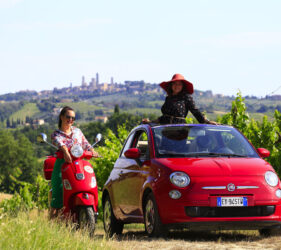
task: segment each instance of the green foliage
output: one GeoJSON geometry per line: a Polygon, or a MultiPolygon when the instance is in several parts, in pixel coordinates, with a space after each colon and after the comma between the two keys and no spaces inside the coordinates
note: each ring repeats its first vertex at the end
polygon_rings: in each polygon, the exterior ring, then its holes
{"type": "Polygon", "coordinates": [[[28,211],[34,208],[37,208],[41,210],[48,207],[48,197],[49,187],[47,181],[44,180],[42,176],[38,176],[34,184],[24,182],[20,182],[21,186],[18,193],[17,191],[10,199],[3,200],[0,204],[0,213],[16,215],[21,211],[28,211]]]}
{"type": "Polygon", "coordinates": [[[6,131],[0,131],[0,142],[1,140],[0,149],[0,191],[3,192],[10,193],[18,189],[18,182],[21,181],[32,183],[34,182],[40,168],[38,161],[34,154],[33,146],[29,140],[25,136],[19,132],[17,132],[13,135],[10,131],[4,130],[6,131]]]}
{"type": "Polygon", "coordinates": [[[126,128],[124,123],[123,125],[118,127],[117,131],[117,135],[114,134],[112,130],[108,129],[106,131],[104,144],[106,145],[97,149],[102,158],[98,158],[91,160],[91,162],[94,168],[96,174],[98,185],[99,187],[103,187],[103,186],[107,179],[113,167],[115,162],[119,156],[121,150],[126,139],[128,135],[128,130],[127,132],[126,128]]]}
{"type": "Polygon", "coordinates": [[[249,140],[253,144],[255,148],[266,148],[271,152],[271,156],[267,159],[272,165],[280,176],[281,174],[281,146],[279,141],[278,143],[278,133],[280,132],[281,124],[281,113],[277,110],[275,110],[274,119],[272,122],[269,121],[267,116],[263,116],[263,118],[261,122],[252,119],[250,120],[244,100],[244,99],[239,91],[236,98],[232,103],[231,112],[219,118],[218,121],[223,124],[231,125],[239,129],[249,140]]]}
{"type": "Polygon", "coordinates": [[[238,92],[236,97],[232,104],[231,112],[225,115],[218,119],[219,122],[223,124],[226,124],[231,125],[237,128],[242,132],[246,130],[249,120],[249,116],[247,112],[246,111],[246,106],[244,101],[245,99],[246,98],[242,98],[242,96],[241,92],[238,92]]]}

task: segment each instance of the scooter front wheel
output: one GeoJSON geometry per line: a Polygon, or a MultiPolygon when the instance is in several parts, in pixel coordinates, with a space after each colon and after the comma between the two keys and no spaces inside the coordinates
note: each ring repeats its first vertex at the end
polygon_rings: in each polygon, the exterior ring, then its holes
{"type": "Polygon", "coordinates": [[[91,237],[92,236],[94,235],[95,227],[95,223],[96,223],[95,219],[95,215],[93,209],[94,208],[90,206],[88,207],[80,207],[78,211],[78,218],[79,228],[81,229],[85,229],[89,231],[91,237]]]}

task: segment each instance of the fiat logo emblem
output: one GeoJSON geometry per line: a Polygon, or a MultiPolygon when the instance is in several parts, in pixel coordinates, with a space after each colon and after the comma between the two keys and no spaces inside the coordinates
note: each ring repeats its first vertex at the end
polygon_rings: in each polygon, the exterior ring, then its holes
{"type": "Polygon", "coordinates": [[[234,191],[235,189],[235,185],[231,183],[227,185],[228,192],[229,191],[234,191]]]}

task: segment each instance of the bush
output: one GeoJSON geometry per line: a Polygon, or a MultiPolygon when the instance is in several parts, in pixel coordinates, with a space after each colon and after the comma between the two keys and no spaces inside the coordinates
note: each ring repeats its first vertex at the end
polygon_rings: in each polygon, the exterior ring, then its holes
{"type": "Polygon", "coordinates": [[[244,99],[239,91],[236,98],[232,103],[232,107],[231,112],[219,118],[218,121],[223,124],[231,125],[239,129],[249,140],[255,148],[264,148],[268,149],[271,153],[270,157],[266,159],[275,169],[279,176],[281,175],[281,137],[279,138],[280,131],[281,125],[281,113],[277,110],[275,110],[274,119],[271,123],[265,115],[261,123],[252,119],[250,120],[244,100],[244,99]]]}
{"type": "Polygon", "coordinates": [[[21,211],[28,211],[34,208],[38,208],[40,210],[44,209],[48,207],[48,197],[49,187],[47,181],[44,180],[42,176],[38,176],[34,185],[29,183],[21,182],[21,186],[19,192],[17,192],[9,199],[4,200],[0,204],[0,213],[5,213],[9,214],[16,215],[21,211]]]}

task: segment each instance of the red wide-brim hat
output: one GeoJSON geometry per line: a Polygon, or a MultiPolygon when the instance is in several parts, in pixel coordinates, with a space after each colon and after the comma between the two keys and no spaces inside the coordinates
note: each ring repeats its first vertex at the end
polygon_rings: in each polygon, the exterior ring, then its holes
{"type": "Polygon", "coordinates": [[[160,83],[160,87],[162,87],[168,94],[168,91],[170,84],[174,83],[172,82],[181,81],[183,83],[186,89],[187,93],[192,94],[193,94],[194,90],[193,88],[193,84],[185,79],[181,74],[174,74],[172,78],[172,80],[165,82],[160,83]]]}

